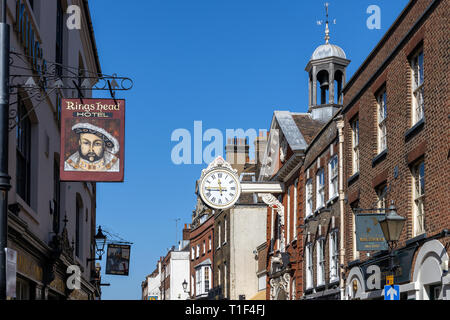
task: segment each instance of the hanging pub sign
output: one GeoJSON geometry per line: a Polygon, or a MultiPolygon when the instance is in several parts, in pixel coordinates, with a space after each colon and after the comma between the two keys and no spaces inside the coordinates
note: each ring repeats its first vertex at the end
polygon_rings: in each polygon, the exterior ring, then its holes
{"type": "Polygon", "coordinates": [[[387,243],[384,237],[379,221],[385,218],[384,214],[359,213],[355,215],[356,239],[357,251],[374,251],[387,250],[388,248],[387,243]]]}
{"type": "Polygon", "coordinates": [[[123,182],[124,177],[124,133],[125,111],[125,100],[117,99],[84,99],[62,99],[61,112],[61,132],[60,177],[62,181],[123,182]]]}
{"type": "Polygon", "coordinates": [[[118,244],[108,244],[107,253],[106,271],[105,272],[106,274],[117,275],[123,275],[128,276],[129,272],[130,251],[131,247],[130,245],[118,244]]]}

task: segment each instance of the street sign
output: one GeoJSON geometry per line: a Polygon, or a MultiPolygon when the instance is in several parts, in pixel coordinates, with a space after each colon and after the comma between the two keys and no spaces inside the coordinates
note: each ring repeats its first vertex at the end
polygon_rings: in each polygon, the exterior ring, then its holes
{"type": "Polygon", "coordinates": [[[400,290],[398,285],[386,285],[384,288],[384,300],[400,300],[400,290]]]}
{"type": "Polygon", "coordinates": [[[395,284],[394,283],[394,277],[393,275],[390,275],[386,276],[386,286],[391,285],[395,284]]]}
{"type": "Polygon", "coordinates": [[[124,160],[125,122],[125,99],[91,99],[83,98],[81,103],[81,99],[63,99],[61,109],[61,128],[60,181],[66,181],[122,182],[124,178],[124,160]]]}
{"type": "Polygon", "coordinates": [[[379,251],[388,249],[387,243],[385,240],[379,221],[384,219],[385,215],[381,214],[365,213],[359,213],[355,215],[356,239],[356,245],[358,251],[379,251]]]}

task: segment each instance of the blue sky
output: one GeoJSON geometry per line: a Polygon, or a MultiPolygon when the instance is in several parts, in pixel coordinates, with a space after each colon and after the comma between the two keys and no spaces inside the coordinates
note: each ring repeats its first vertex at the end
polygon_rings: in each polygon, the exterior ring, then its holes
{"type": "MultiPolygon", "coordinates": [[[[315,48],[324,43],[324,26],[318,26],[316,22],[325,18],[324,1],[276,0],[131,0],[127,1],[91,0],[90,5],[96,40],[103,73],[131,77],[135,83],[132,91],[117,93],[117,97],[126,99],[125,181],[121,183],[98,183],[97,224],[132,243],[130,273],[128,277],[103,275],[103,282],[112,284],[103,288],[103,299],[141,299],[141,281],[155,269],[157,260],[181,237],[181,226],[190,222],[196,200],[194,192],[195,182],[205,165],[176,165],[171,162],[171,150],[178,143],[170,141],[172,132],[179,128],[188,129],[193,135],[194,121],[202,121],[203,131],[212,128],[220,129],[225,137],[225,129],[268,129],[274,110],[289,110],[295,112],[306,112],[308,100],[306,66],[315,48]],[[179,218],[178,231],[174,221],[179,218]]],[[[331,19],[337,19],[337,25],[331,25],[331,43],[342,47],[352,62],[347,69],[347,78],[351,77],[407,4],[408,0],[328,0],[331,19]],[[369,30],[365,24],[370,15],[365,12],[371,4],[381,8],[381,29],[369,30]]]]}

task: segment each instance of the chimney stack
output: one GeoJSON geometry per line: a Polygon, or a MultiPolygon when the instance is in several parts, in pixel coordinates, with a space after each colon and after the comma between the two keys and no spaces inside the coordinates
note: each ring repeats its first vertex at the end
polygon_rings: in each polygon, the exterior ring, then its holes
{"type": "Polygon", "coordinates": [[[243,171],[245,164],[249,163],[249,149],[248,138],[239,138],[236,137],[227,139],[227,144],[225,148],[226,154],[226,161],[230,163],[234,169],[237,169],[239,175],[243,171]]]}

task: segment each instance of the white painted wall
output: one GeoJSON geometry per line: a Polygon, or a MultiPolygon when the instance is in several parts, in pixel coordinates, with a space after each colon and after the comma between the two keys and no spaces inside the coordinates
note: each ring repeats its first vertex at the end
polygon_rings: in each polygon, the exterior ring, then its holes
{"type": "Polygon", "coordinates": [[[253,252],[260,244],[266,240],[266,232],[267,206],[236,205],[230,212],[230,235],[231,239],[230,244],[230,297],[233,301],[239,299],[239,295],[245,295],[247,300],[258,293],[258,278],[256,274],[258,261],[256,260],[253,252]]]}
{"type": "MultiPolygon", "coordinates": [[[[52,238],[52,221],[53,217],[50,213],[50,202],[53,198],[53,170],[55,156],[59,161],[60,145],[60,131],[54,114],[56,110],[56,94],[51,94],[49,98],[40,104],[32,102],[34,109],[29,117],[32,121],[31,172],[31,201],[29,205],[16,193],[16,130],[11,130],[9,136],[9,173],[12,187],[8,195],[8,204],[17,203],[22,207],[19,216],[27,225],[29,230],[47,245],[52,238]],[[47,150],[47,138],[49,142],[47,150]]],[[[91,229],[93,222],[92,217],[95,200],[92,183],[61,183],[61,208],[60,217],[61,223],[60,232],[64,225],[62,221],[67,213],[68,220],[67,227],[70,241],[75,238],[76,194],[79,193],[83,202],[83,216],[81,225],[82,245],[80,256],[75,259],[84,267],[84,274],[85,279],[90,279],[90,271],[86,259],[91,257],[91,229]]],[[[56,27],[56,1],[48,1],[40,0],[34,2],[34,10],[29,9],[27,1],[22,1],[27,7],[34,26],[35,40],[40,40],[44,59],[50,62],[55,61],[56,27]]],[[[83,17],[81,30],[69,30],[64,26],[63,39],[63,65],[78,68],[80,55],[85,69],[97,72],[87,25],[83,17]]],[[[15,28],[16,14],[16,1],[8,0],[7,20],[11,28],[11,50],[23,54],[25,53],[15,28]]],[[[14,65],[30,68],[29,61],[22,61],[13,55],[14,65]]],[[[11,68],[11,74],[31,74],[31,71],[11,68]]],[[[63,94],[65,98],[71,98],[78,94],[72,90],[65,90],[63,94]]],[[[80,4],[77,0],[62,1],[68,5],[75,3],[80,4]]],[[[13,95],[10,100],[15,101],[17,96],[13,95]]],[[[68,7],[63,5],[63,12],[68,7]]],[[[90,94],[86,91],[85,97],[90,94]]]]}
{"type": "Polygon", "coordinates": [[[189,294],[184,292],[182,285],[185,279],[188,284],[187,289],[189,292],[190,284],[190,251],[172,251],[170,259],[170,300],[186,300],[189,296],[189,294]]]}
{"type": "Polygon", "coordinates": [[[158,262],[158,272],[155,277],[148,276],[147,279],[147,296],[157,296],[160,301],[162,297],[160,290],[161,282],[161,269],[160,262],[158,262]]]}

